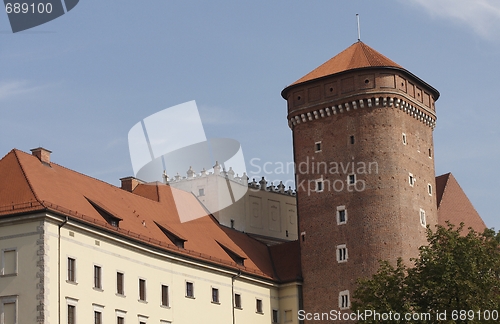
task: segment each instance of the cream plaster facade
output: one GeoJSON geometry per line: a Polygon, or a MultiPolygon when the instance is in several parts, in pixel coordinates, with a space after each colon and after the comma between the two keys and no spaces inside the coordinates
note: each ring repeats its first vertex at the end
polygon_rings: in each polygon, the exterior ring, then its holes
{"type": "Polygon", "coordinates": [[[124,317],[124,323],[228,323],[248,324],[273,323],[273,310],[277,312],[279,323],[298,323],[296,314],[299,309],[299,282],[280,285],[270,280],[244,274],[231,269],[167,252],[65,217],[47,213],[5,217],[0,220],[0,250],[16,250],[15,273],[0,275],[0,301],[3,323],[68,323],[68,309],[75,309],[74,323],[94,323],[94,312],[101,312],[102,323],[117,323],[117,316],[124,317]],[[94,288],[94,266],[100,267],[102,288],[94,288]],[[124,294],[117,294],[117,272],[123,273],[124,283],[124,294]],[[139,299],[139,279],[145,280],[145,302],[139,299]],[[74,259],[74,281],[68,277],[68,258],[74,259]],[[162,285],[168,286],[168,306],[162,306],[162,285]],[[194,288],[194,298],[186,298],[186,282],[192,283],[194,288]],[[241,307],[233,307],[235,293],[241,296],[241,307]],[[220,302],[212,302],[212,288],[217,289],[220,302]],[[257,299],[261,301],[263,312],[256,312],[257,299]],[[288,322],[287,314],[294,314],[288,322]]]}

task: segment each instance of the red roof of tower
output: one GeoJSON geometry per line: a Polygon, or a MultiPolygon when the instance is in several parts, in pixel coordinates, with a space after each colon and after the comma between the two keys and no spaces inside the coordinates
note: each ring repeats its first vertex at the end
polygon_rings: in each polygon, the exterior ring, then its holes
{"type": "Polygon", "coordinates": [[[354,69],[370,67],[389,67],[402,68],[401,66],[362,42],[358,41],[343,51],[304,76],[292,84],[293,85],[330,75],[354,69]]]}

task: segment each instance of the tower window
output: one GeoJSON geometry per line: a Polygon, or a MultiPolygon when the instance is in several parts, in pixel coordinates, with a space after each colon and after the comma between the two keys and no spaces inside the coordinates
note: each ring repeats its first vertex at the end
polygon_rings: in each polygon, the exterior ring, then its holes
{"type": "Polygon", "coordinates": [[[301,236],[302,242],[306,242],[305,241],[306,232],[304,231],[305,232],[301,232],[301,236]]]}
{"type": "Polygon", "coordinates": [[[346,224],[347,220],[347,213],[345,207],[346,206],[339,206],[338,205],[336,214],[337,218],[337,224],[339,225],[346,224]]]}
{"type": "Polygon", "coordinates": [[[432,150],[430,147],[428,150],[428,154],[429,158],[432,158],[432,150]]]}
{"type": "Polygon", "coordinates": [[[409,182],[410,186],[412,186],[413,187],[415,183],[416,180],[413,174],[409,173],[409,182]]]}
{"type": "Polygon", "coordinates": [[[321,142],[316,142],[315,145],[315,150],[316,154],[317,152],[321,152],[322,148],[321,147],[321,142]]]}
{"type": "Polygon", "coordinates": [[[201,196],[199,197],[204,196],[205,196],[205,193],[204,188],[199,188],[199,195],[197,196],[201,196]]]}
{"type": "Polygon", "coordinates": [[[407,137],[405,133],[403,133],[402,136],[402,141],[404,145],[407,145],[407,137]]]}
{"type": "Polygon", "coordinates": [[[317,180],[316,181],[316,192],[322,192],[324,190],[324,186],[323,179],[319,179],[317,180]]]}
{"type": "Polygon", "coordinates": [[[354,135],[351,135],[350,138],[350,144],[354,144],[355,143],[355,139],[354,135]]]}
{"type": "Polygon", "coordinates": [[[339,263],[346,262],[348,258],[348,256],[347,249],[345,244],[343,244],[337,246],[337,260],[339,263]]]}
{"type": "Polygon", "coordinates": [[[420,222],[421,226],[426,227],[426,218],[425,211],[422,209],[420,209],[420,222]]]}
{"type": "Polygon", "coordinates": [[[428,193],[431,197],[432,195],[433,192],[432,191],[432,185],[430,184],[428,184],[428,193]]]}
{"type": "Polygon", "coordinates": [[[356,182],[356,175],[354,174],[349,174],[347,180],[349,185],[354,185],[356,182]]]}
{"type": "Polygon", "coordinates": [[[341,291],[339,294],[339,308],[342,309],[347,309],[350,307],[349,292],[348,290],[344,290],[346,291],[341,291]]]}
{"type": "Polygon", "coordinates": [[[235,220],[233,219],[230,220],[230,225],[233,230],[235,225],[235,220]]]}

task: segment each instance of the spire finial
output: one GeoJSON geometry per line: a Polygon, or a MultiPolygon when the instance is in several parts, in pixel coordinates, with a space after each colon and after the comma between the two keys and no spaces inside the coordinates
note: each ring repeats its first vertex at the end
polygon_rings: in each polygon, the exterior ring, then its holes
{"type": "Polygon", "coordinates": [[[357,22],[357,26],[358,38],[358,42],[359,42],[361,37],[360,36],[360,23],[359,14],[356,14],[357,22]]]}

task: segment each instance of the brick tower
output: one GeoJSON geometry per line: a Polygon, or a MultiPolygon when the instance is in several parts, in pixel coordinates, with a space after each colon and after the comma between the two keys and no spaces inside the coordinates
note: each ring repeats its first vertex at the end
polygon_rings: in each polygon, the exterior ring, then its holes
{"type": "Polygon", "coordinates": [[[425,228],[427,224],[433,227],[437,222],[436,198],[434,193],[435,177],[433,154],[433,130],[436,119],[434,102],[440,97],[438,91],[402,67],[363,43],[359,41],[283,90],[282,95],[288,105],[288,121],[293,134],[294,159],[296,164],[297,200],[301,262],[304,280],[303,287],[304,311],[309,312],[349,309],[357,278],[373,275],[379,267],[378,260],[389,260],[394,263],[399,256],[406,261],[418,255],[418,247],[426,243],[425,228]]]}

